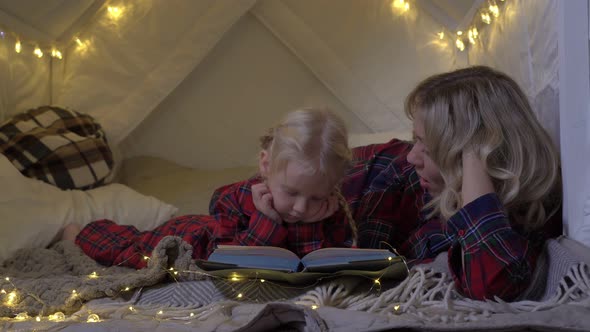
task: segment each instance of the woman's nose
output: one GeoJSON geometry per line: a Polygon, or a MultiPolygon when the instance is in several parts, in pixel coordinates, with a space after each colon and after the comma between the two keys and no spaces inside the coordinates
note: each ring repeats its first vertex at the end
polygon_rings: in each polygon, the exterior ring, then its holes
{"type": "Polygon", "coordinates": [[[411,164],[418,167],[421,166],[423,158],[422,159],[421,153],[419,149],[415,143],[414,145],[410,151],[407,156],[407,161],[411,164]]]}

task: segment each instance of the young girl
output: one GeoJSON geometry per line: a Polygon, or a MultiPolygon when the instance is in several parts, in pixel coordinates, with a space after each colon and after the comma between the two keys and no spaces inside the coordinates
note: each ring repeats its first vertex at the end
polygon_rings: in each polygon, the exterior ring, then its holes
{"type": "Polygon", "coordinates": [[[363,247],[378,247],[386,243],[399,249],[404,256],[417,262],[432,258],[443,252],[448,252],[448,262],[458,289],[467,296],[477,299],[491,299],[495,296],[508,300],[514,299],[526,289],[545,239],[561,234],[561,216],[560,211],[561,191],[558,155],[551,140],[534,115],[525,95],[514,81],[504,74],[487,67],[477,66],[433,76],[420,83],[406,99],[406,112],[413,121],[414,145],[396,140],[384,144],[362,147],[353,151],[356,164],[344,183],[343,193],[348,198],[359,226],[359,244],[363,247]]]}
{"type": "Polygon", "coordinates": [[[271,130],[269,135],[264,137],[259,162],[260,173],[255,177],[219,188],[215,193],[216,198],[210,208],[211,216],[189,215],[175,218],[151,231],[139,232],[135,227],[120,225],[108,220],[94,221],[79,231],[74,225],[64,231],[64,238],[73,238],[86,254],[104,265],[118,265],[142,268],[147,264],[143,257],[150,255],[156,245],[166,235],[177,235],[193,246],[193,258],[206,259],[218,244],[273,246],[286,248],[301,256],[322,247],[349,247],[353,244],[354,224],[346,215],[346,202],[337,191],[339,183],[349,167],[351,155],[348,145],[347,129],[342,120],[330,111],[310,108],[290,112],[279,125],[271,130]],[[345,208],[339,209],[341,202],[345,208]]]}

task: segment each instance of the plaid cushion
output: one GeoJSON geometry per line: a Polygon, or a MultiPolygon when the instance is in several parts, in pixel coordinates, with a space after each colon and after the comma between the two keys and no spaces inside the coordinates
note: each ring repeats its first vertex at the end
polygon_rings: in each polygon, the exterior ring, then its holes
{"type": "Polygon", "coordinates": [[[39,179],[63,189],[88,189],[102,185],[114,166],[113,156],[101,127],[91,116],[74,111],[52,106],[42,106],[17,115],[7,121],[0,126],[0,150],[15,166],[20,172],[29,177],[39,179]]]}

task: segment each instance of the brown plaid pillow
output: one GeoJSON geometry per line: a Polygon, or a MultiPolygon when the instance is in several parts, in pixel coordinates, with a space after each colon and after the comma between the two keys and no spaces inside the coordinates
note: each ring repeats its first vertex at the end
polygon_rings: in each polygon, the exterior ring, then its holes
{"type": "Polygon", "coordinates": [[[63,189],[88,189],[102,185],[114,167],[113,155],[101,126],[91,116],[74,111],[52,106],[42,106],[17,115],[7,121],[0,126],[0,150],[15,166],[20,172],[29,177],[39,179],[63,189]]]}

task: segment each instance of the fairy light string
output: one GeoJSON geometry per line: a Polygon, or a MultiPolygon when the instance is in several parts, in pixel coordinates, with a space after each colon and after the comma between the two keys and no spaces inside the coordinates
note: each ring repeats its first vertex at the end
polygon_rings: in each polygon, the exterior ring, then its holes
{"type": "MultiPolygon", "coordinates": [[[[274,287],[299,291],[307,291],[320,284],[325,280],[319,279],[312,283],[299,286],[275,282],[260,277],[257,271],[254,276],[243,275],[238,272],[233,273],[230,277],[220,277],[201,270],[179,270],[173,267],[158,266],[158,269],[165,273],[172,282],[179,283],[181,278],[188,280],[209,279],[218,284],[218,288],[229,289],[231,293],[228,299],[240,303],[245,302],[256,303],[260,302],[262,287],[274,287]]],[[[46,305],[40,297],[23,288],[18,289],[10,277],[4,276],[3,280],[9,283],[10,288],[0,288],[0,299],[4,305],[11,306],[23,300],[23,296],[31,297],[43,307],[37,316],[31,316],[26,312],[17,313],[13,318],[14,322],[33,320],[39,322],[43,321],[58,322],[75,320],[79,322],[95,323],[106,319],[88,310],[86,317],[80,316],[79,312],[69,317],[60,311],[47,315],[43,315],[46,305]]],[[[140,311],[153,312],[151,317],[158,320],[171,319],[191,319],[201,317],[203,313],[198,314],[191,312],[188,317],[173,317],[174,308],[161,308],[156,310],[139,308],[133,305],[128,305],[128,312],[140,315],[140,311]]],[[[360,276],[373,282],[366,294],[374,292],[381,293],[381,276],[374,279],[366,276],[360,276]]],[[[84,294],[75,289],[71,289],[66,301],[78,301],[83,304],[84,294]]],[[[114,266],[120,266],[139,255],[145,260],[151,260],[149,256],[137,253],[124,261],[114,266]]],[[[100,269],[84,276],[89,279],[96,279],[101,278],[100,269]]],[[[120,289],[120,295],[137,289],[131,286],[125,286],[120,289]]],[[[315,310],[319,307],[316,303],[309,307],[315,310]]],[[[392,257],[388,256],[384,258],[392,263],[392,257]]],[[[290,299],[282,297],[276,300],[286,301],[290,299]]],[[[101,270],[107,270],[106,266],[101,270]]]]}
{"type": "MultiPolygon", "coordinates": [[[[41,42],[12,30],[0,23],[0,43],[11,45],[15,54],[22,55],[33,54],[36,58],[43,59],[49,57],[56,60],[62,60],[65,56],[65,50],[74,43],[79,51],[85,51],[90,45],[89,38],[84,38],[81,33],[76,34],[73,38],[65,42],[52,41],[48,42],[41,42]]],[[[122,19],[127,10],[126,6],[130,6],[129,2],[124,4],[112,5],[106,4],[103,9],[105,17],[113,22],[116,22],[122,19]]]]}
{"type": "MultiPolygon", "coordinates": [[[[491,24],[498,19],[502,14],[501,9],[507,0],[485,0],[476,12],[471,21],[465,28],[465,31],[461,30],[455,31],[449,31],[445,27],[434,33],[435,41],[445,40],[447,38],[451,40],[453,45],[460,51],[464,51],[470,47],[477,45],[479,39],[480,31],[484,30],[486,26],[491,24]]],[[[413,0],[391,0],[390,6],[392,11],[396,16],[409,14],[416,6],[412,4],[413,0]]]]}

